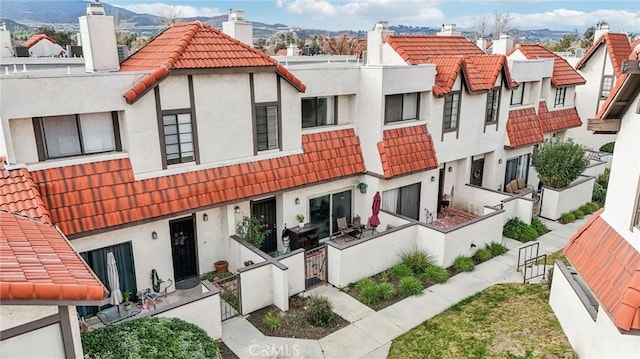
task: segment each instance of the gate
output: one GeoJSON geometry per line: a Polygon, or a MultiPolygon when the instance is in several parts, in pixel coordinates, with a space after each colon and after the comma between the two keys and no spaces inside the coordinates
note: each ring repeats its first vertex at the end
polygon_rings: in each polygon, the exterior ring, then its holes
{"type": "Polygon", "coordinates": [[[327,255],[327,246],[325,244],[318,247],[305,251],[305,287],[309,288],[321,282],[326,282],[327,278],[327,263],[326,259],[327,255]]]}
{"type": "Polygon", "coordinates": [[[224,321],[241,314],[241,295],[240,274],[234,274],[217,280],[211,283],[220,290],[221,320],[224,321]]]}
{"type": "Polygon", "coordinates": [[[519,249],[517,267],[517,271],[523,270],[522,271],[525,283],[534,278],[541,277],[545,280],[545,272],[547,255],[545,254],[539,255],[539,242],[535,242],[519,249]]]}

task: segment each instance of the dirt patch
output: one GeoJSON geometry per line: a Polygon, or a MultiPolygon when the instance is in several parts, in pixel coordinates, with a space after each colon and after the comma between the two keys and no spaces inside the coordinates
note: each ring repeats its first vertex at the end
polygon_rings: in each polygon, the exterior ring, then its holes
{"type": "Polygon", "coordinates": [[[221,354],[222,359],[239,359],[239,358],[224,342],[220,341],[217,342],[219,350],[221,354]]]}
{"type": "Polygon", "coordinates": [[[283,312],[276,307],[272,305],[252,313],[246,319],[263,333],[268,336],[309,339],[320,339],[350,324],[336,313],[333,325],[329,327],[316,327],[311,324],[304,318],[306,298],[295,297],[291,297],[289,301],[289,311],[283,312]],[[280,324],[278,328],[274,329],[269,328],[265,323],[265,316],[270,312],[279,318],[280,324]]]}

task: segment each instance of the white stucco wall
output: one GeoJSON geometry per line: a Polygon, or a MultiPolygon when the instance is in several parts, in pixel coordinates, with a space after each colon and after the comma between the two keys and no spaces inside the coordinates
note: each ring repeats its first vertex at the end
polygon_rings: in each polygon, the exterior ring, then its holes
{"type": "Polygon", "coordinates": [[[196,325],[201,328],[213,339],[220,339],[222,336],[221,313],[220,308],[220,295],[216,294],[167,311],[159,313],[157,317],[177,318],[196,325]]]}
{"type": "Polygon", "coordinates": [[[240,273],[241,287],[242,315],[247,314],[265,307],[273,303],[273,292],[272,273],[273,269],[271,268],[272,264],[268,264],[246,270],[240,273]]]}
{"type": "Polygon", "coordinates": [[[288,267],[288,272],[287,277],[288,281],[287,285],[288,291],[288,296],[292,296],[305,290],[305,256],[304,251],[299,251],[298,253],[288,256],[284,258],[278,258],[279,262],[288,267]]]}
{"type": "MultiPolygon", "coordinates": [[[[543,187],[541,203],[540,216],[548,219],[555,220],[559,219],[563,213],[575,210],[586,203],[591,201],[595,179],[591,177],[589,179],[580,183],[575,183],[563,189],[559,190],[547,187],[543,187]]],[[[581,181],[586,178],[581,176],[575,181],[581,181]]]]}
{"type": "Polygon", "coordinates": [[[33,57],[57,57],[61,56],[64,52],[64,48],[57,44],[50,41],[46,39],[42,39],[36,43],[36,44],[29,48],[29,54],[33,57]]]}
{"type": "Polygon", "coordinates": [[[0,347],[0,357],[8,359],[23,359],[27,358],[34,359],[66,359],[62,338],[62,332],[59,324],[53,324],[25,334],[2,341],[0,347]]]}
{"type": "Polygon", "coordinates": [[[502,228],[504,221],[504,211],[477,222],[446,233],[445,247],[443,263],[444,268],[452,265],[456,257],[461,255],[472,256],[476,250],[482,248],[487,244],[493,241],[499,241],[502,237],[502,228]],[[476,248],[471,248],[471,244],[475,244],[476,248]]]}

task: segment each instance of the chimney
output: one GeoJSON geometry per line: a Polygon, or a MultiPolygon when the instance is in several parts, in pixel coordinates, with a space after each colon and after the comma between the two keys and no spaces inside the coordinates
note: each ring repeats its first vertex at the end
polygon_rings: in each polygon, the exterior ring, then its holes
{"type": "Polygon", "coordinates": [[[81,40],[86,72],[99,72],[118,71],[119,67],[118,52],[117,48],[114,21],[113,16],[106,16],[103,8],[99,0],[95,0],[95,3],[87,3],[87,15],[79,18],[81,40]]]}
{"type": "Polygon", "coordinates": [[[224,33],[248,45],[253,47],[253,23],[246,21],[245,12],[231,9],[229,9],[228,21],[222,23],[224,33]]]}
{"type": "Polygon", "coordinates": [[[456,24],[451,23],[449,24],[442,24],[441,32],[440,32],[435,35],[446,36],[461,35],[461,33],[456,31],[456,24]]]}
{"type": "Polygon", "coordinates": [[[609,32],[610,31],[610,27],[608,23],[604,21],[599,21],[596,25],[596,26],[594,34],[594,41],[596,41],[604,34],[609,32]]]}
{"type": "Polygon", "coordinates": [[[395,33],[389,29],[388,21],[381,21],[376,23],[371,31],[368,31],[367,38],[367,65],[379,65],[383,64],[382,47],[384,38],[389,35],[393,35],[395,33]]]}
{"type": "Polygon", "coordinates": [[[486,39],[484,37],[480,37],[476,42],[476,44],[482,51],[486,53],[486,49],[487,45],[486,39]]]}
{"type": "Polygon", "coordinates": [[[287,46],[287,56],[299,56],[300,54],[300,52],[298,47],[296,44],[292,43],[287,46]]]}
{"type": "Polygon", "coordinates": [[[12,50],[13,48],[11,40],[11,36],[10,31],[7,30],[4,22],[0,24],[0,58],[13,57],[14,55],[12,50]]]}
{"type": "Polygon", "coordinates": [[[513,46],[513,41],[509,35],[507,34],[500,34],[500,39],[498,40],[494,40],[492,46],[493,51],[491,52],[494,54],[506,54],[513,46]]]}

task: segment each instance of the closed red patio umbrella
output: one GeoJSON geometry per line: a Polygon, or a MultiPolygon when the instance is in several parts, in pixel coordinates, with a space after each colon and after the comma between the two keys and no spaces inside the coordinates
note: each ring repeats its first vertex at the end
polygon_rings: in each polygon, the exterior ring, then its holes
{"type": "Polygon", "coordinates": [[[381,203],[381,196],[379,191],[377,191],[375,195],[374,195],[372,207],[372,216],[371,216],[369,225],[375,228],[380,225],[380,221],[378,215],[380,211],[381,203]]]}

